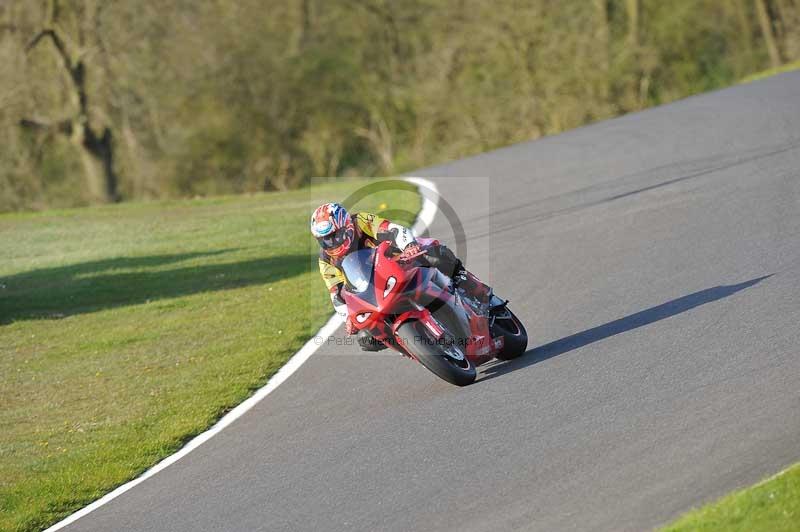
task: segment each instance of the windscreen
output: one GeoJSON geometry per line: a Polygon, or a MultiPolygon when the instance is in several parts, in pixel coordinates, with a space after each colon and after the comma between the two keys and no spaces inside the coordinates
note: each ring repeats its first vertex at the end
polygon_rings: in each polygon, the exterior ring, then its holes
{"type": "Polygon", "coordinates": [[[346,256],[342,263],[342,270],[348,283],[348,288],[351,292],[360,294],[366,292],[370,285],[372,280],[375,257],[376,252],[375,248],[364,248],[346,256]]]}

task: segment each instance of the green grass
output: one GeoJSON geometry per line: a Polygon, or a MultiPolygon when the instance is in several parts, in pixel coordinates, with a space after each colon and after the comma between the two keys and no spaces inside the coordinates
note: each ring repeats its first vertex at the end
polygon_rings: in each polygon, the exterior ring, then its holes
{"type": "Polygon", "coordinates": [[[796,61],[794,62],[785,64],[779,67],[770,69],[756,73],[746,77],[739,82],[741,83],[747,83],[759,80],[783,73],[800,69],[800,61],[796,61]]]}
{"type": "MultiPolygon", "coordinates": [[[[307,230],[311,209],[323,201],[340,200],[364,182],[326,185],[300,191],[249,196],[139,204],[0,216],[0,436],[0,530],[34,530],[46,527],[133,477],[176,450],[265,383],[331,314],[330,303],[316,267],[316,245],[307,230]]],[[[386,192],[367,198],[357,207],[370,210],[401,209],[409,212],[401,221],[409,224],[420,200],[409,184],[409,190],[386,192]]]]}
{"type": "Polygon", "coordinates": [[[781,474],[755,486],[728,495],[718,501],[688,513],[674,523],[664,528],[662,532],[697,531],[727,531],[756,532],[760,531],[781,532],[800,531],[800,463],[781,474]]]}

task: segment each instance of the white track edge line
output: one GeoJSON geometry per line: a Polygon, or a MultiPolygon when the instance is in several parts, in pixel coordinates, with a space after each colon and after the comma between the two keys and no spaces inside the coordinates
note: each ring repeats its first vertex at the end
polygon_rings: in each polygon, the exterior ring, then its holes
{"type": "MultiPolygon", "coordinates": [[[[187,455],[221,431],[252,408],[284,382],[307,361],[320,346],[314,339],[321,337],[325,338],[330,337],[342,323],[342,319],[334,314],[317,333],[313,336],[268,381],[268,382],[251,396],[230,411],[209,429],[195,437],[175,453],[167,457],[134,479],[118,487],[104,496],[49,527],[44,532],[55,532],[85,516],[158,473],[187,455]]],[[[423,199],[421,209],[411,230],[416,234],[420,234],[431,225],[437,211],[438,201],[438,189],[433,182],[417,177],[407,177],[406,181],[416,184],[423,199]]]]}

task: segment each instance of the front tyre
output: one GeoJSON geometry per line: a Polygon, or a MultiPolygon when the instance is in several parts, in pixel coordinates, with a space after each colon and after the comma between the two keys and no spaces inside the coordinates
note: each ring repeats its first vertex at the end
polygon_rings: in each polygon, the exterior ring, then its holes
{"type": "Polygon", "coordinates": [[[409,321],[402,324],[396,332],[398,339],[409,353],[415,357],[418,361],[433,373],[445,381],[458,386],[466,386],[475,381],[477,373],[475,368],[460,348],[453,344],[449,346],[436,341],[424,325],[418,321],[409,321]]]}
{"type": "Polygon", "coordinates": [[[502,350],[496,357],[501,360],[509,360],[514,359],[522,355],[526,351],[528,340],[527,333],[523,325],[510,309],[503,307],[501,311],[494,317],[494,322],[492,328],[492,333],[494,337],[504,336],[504,346],[502,350]]]}

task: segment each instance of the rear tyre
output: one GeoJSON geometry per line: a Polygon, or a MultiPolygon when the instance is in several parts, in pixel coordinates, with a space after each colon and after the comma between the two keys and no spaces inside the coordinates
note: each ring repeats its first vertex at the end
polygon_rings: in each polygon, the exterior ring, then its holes
{"type": "Polygon", "coordinates": [[[504,346],[502,350],[496,357],[501,360],[509,360],[514,359],[522,355],[526,351],[528,340],[527,333],[524,327],[520,321],[511,310],[505,307],[495,318],[492,330],[494,337],[504,336],[504,346]]]}
{"type": "Polygon", "coordinates": [[[397,336],[402,342],[404,347],[423,365],[433,373],[445,381],[458,386],[465,386],[474,382],[477,373],[475,367],[466,357],[461,349],[453,343],[448,346],[437,341],[420,321],[409,321],[402,324],[397,331],[397,336]]]}

